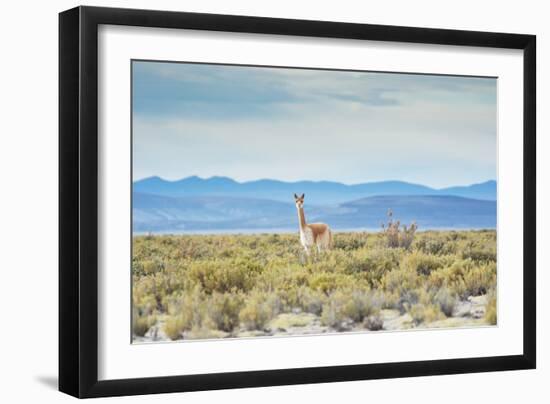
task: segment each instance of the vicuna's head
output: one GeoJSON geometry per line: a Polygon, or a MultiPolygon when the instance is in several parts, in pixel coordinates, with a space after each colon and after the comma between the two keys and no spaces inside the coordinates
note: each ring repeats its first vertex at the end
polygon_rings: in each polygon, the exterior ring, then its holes
{"type": "Polygon", "coordinates": [[[295,203],[297,208],[301,208],[303,207],[305,194],[303,194],[300,196],[299,196],[296,194],[294,194],[295,203]]]}

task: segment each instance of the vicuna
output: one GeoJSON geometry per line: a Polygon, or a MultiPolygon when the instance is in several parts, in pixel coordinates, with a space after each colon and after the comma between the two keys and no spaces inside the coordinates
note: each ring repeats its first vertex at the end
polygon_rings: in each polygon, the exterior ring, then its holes
{"type": "Polygon", "coordinates": [[[314,223],[308,224],[306,221],[303,207],[305,194],[299,196],[295,194],[294,195],[295,202],[298,214],[300,234],[300,241],[308,257],[310,254],[310,248],[316,246],[318,251],[329,250],[332,246],[332,233],[328,225],[324,223],[314,223]]]}

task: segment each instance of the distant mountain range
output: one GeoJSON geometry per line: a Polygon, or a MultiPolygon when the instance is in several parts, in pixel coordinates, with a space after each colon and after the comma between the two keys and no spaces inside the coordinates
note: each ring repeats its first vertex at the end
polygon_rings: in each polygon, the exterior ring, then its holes
{"type": "Polygon", "coordinates": [[[242,183],[221,177],[206,179],[191,177],[178,181],[166,181],[156,177],[134,182],[133,197],[133,226],[135,232],[162,232],[275,231],[297,231],[298,225],[296,210],[292,197],[293,193],[306,193],[305,213],[308,222],[323,221],[336,230],[379,228],[390,208],[394,211],[394,217],[404,223],[416,221],[420,229],[443,228],[496,228],[496,181],[462,187],[455,187],[438,190],[420,185],[396,181],[348,185],[331,182],[318,182],[304,181],[293,183],[270,180],[264,180],[242,183]]]}
{"type": "Polygon", "coordinates": [[[245,182],[238,182],[228,177],[213,177],[205,179],[193,176],[175,181],[168,181],[158,177],[151,177],[134,182],[133,187],[134,192],[175,197],[200,196],[213,196],[240,197],[287,202],[292,202],[293,193],[305,193],[307,204],[321,206],[342,203],[362,198],[373,196],[406,195],[443,195],[486,200],[496,200],[496,181],[493,180],[467,186],[459,186],[440,189],[435,189],[422,185],[399,181],[385,181],[348,185],[336,182],[322,181],[317,182],[313,181],[286,182],[268,179],[245,182]]]}

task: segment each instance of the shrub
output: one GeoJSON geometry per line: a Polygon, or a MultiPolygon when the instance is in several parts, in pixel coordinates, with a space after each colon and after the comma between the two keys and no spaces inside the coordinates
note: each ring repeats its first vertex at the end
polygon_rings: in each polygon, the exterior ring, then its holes
{"type": "Polygon", "coordinates": [[[321,315],[321,322],[325,325],[338,329],[342,329],[344,321],[349,319],[355,322],[359,322],[363,321],[365,317],[378,313],[381,305],[381,300],[372,292],[368,290],[352,290],[346,291],[340,290],[332,293],[327,299],[323,307],[321,315]]]}
{"type": "Polygon", "coordinates": [[[465,292],[469,295],[475,296],[485,294],[491,289],[496,286],[496,263],[491,263],[479,266],[471,269],[464,274],[464,280],[465,292]]]}
{"type": "Polygon", "coordinates": [[[393,296],[396,303],[395,307],[402,313],[403,313],[409,310],[411,306],[417,303],[419,299],[419,289],[422,284],[422,280],[413,267],[409,266],[408,267],[404,266],[404,267],[391,271],[384,276],[382,280],[382,286],[387,295],[393,296]]]}
{"type": "Polygon", "coordinates": [[[428,280],[428,284],[430,288],[437,290],[442,287],[446,287],[454,294],[465,300],[468,296],[475,296],[487,293],[488,291],[496,286],[496,263],[492,262],[487,264],[479,264],[470,259],[465,260],[460,260],[456,261],[449,267],[437,270],[431,273],[428,280]]]}
{"type": "Polygon", "coordinates": [[[377,315],[371,315],[364,319],[363,326],[368,329],[372,331],[376,331],[384,329],[383,328],[383,320],[379,314],[375,314],[377,315]]]}
{"type": "Polygon", "coordinates": [[[420,252],[413,252],[402,260],[401,267],[416,271],[417,274],[422,275],[429,275],[433,271],[443,267],[445,263],[445,259],[436,256],[430,255],[425,254],[420,252]]]}
{"type": "Polygon", "coordinates": [[[460,295],[461,290],[463,290],[463,279],[465,272],[472,267],[471,261],[460,260],[453,263],[448,267],[443,268],[436,271],[431,272],[428,278],[427,284],[431,289],[438,290],[443,287],[447,287],[452,291],[460,295]]]}
{"type": "Polygon", "coordinates": [[[422,237],[416,239],[414,245],[415,249],[426,254],[439,256],[452,255],[456,254],[457,250],[459,250],[458,241],[460,237],[461,233],[457,233],[456,231],[445,232],[435,231],[429,231],[422,234],[422,237]]]}
{"type": "Polygon", "coordinates": [[[313,290],[307,287],[303,286],[297,290],[297,306],[305,312],[312,313],[319,316],[322,312],[323,305],[326,298],[325,294],[319,291],[313,290]]]}
{"type": "Polygon", "coordinates": [[[419,302],[419,290],[406,290],[401,292],[398,296],[397,305],[396,307],[400,312],[402,314],[409,311],[411,307],[419,302]]]}
{"type": "Polygon", "coordinates": [[[419,325],[422,323],[428,323],[436,321],[442,319],[444,316],[440,309],[438,305],[432,304],[415,304],[410,308],[409,312],[415,325],[419,325]]]}
{"type": "Polygon", "coordinates": [[[372,292],[370,291],[358,290],[354,290],[347,297],[343,307],[344,314],[355,322],[361,322],[366,317],[379,312],[381,304],[381,299],[372,292]]]}
{"type": "Polygon", "coordinates": [[[315,290],[321,291],[327,295],[328,295],[333,291],[337,289],[342,289],[346,288],[353,287],[356,282],[353,278],[341,274],[329,273],[318,273],[310,276],[308,282],[310,287],[315,290]]]}
{"type": "Polygon", "coordinates": [[[242,295],[233,293],[223,293],[214,292],[208,302],[207,309],[208,315],[216,328],[223,331],[230,332],[239,325],[239,315],[241,308],[243,305],[243,299],[242,295]]]}
{"type": "Polygon", "coordinates": [[[170,316],[164,321],[163,329],[166,335],[172,340],[181,339],[185,328],[185,322],[182,316],[170,316]]]}
{"type": "Polygon", "coordinates": [[[132,325],[133,333],[138,336],[144,336],[147,332],[156,322],[156,316],[152,315],[139,315],[135,309],[133,311],[134,313],[132,321],[132,325]]]}
{"type": "Polygon", "coordinates": [[[391,209],[389,209],[387,214],[388,218],[387,224],[382,224],[383,233],[386,237],[386,243],[387,247],[394,248],[399,248],[409,249],[414,239],[414,235],[418,227],[414,221],[408,228],[405,224],[401,228],[400,221],[393,221],[393,213],[391,209]]]}
{"type": "Polygon", "coordinates": [[[163,263],[160,259],[157,259],[153,260],[148,260],[143,262],[143,273],[146,275],[154,274],[155,273],[163,270],[165,266],[164,261],[163,263]]]}
{"type": "Polygon", "coordinates": [[[280,300],[274,293],[263,293],[259,291],[253,291],[247,298],[244,306],[239,315],[240,320],[248,330],[263,330],[269,321],[279,312],[280,306],[280,300]]]}
{"type": "Polygon", "coordinates": [[[339,330],[343,330],[343,323],[346,318],[343,308],[343,303],[339,296],[332,295],[328,298],[327,302],[323,305],[321,316],[321,322],[322,324],[333,328],[339,330]]]}
{"type": "Polygon", "coordinates": [[[456,295],[452,294],[447,288],[442,288],[434,295],[434,303],[438,305],[440,309],[447,317],[451,317],[455,309],[457,303],[457,299],[456,295]]]}
{"type": "Polygon", "coordinates": [[[191,289],[179,294],[172,295],[167,302],[169,318],[170,321],[166,321],[164,330],[169,335],[176,335],[178,331],[189,330],[194,327],[201,327],[207,318],[205,302],[205,296],[198,285],[191,289]]]}
{"type": "Polygon", "coordinates": [[[462,259],[470,259],[474,261],[481,262],[496,262],[496,242],[488,242],[486,241],[481,243],[479,242],[469,242],[462,252],[462,259]]]}
{"type": "Polygon", "coordinates": [[[157,310],[158,304],[158,296],[153,287],[153,290],[149,289],[149,285],[143,284],[134,286],[133,291],[132,297],[133,303],[133,309],[137,310],[140,315],[147,315],[151,314],[157,310]]]}
{"type": "Polygon", "coordinates": [[[417,225],[414,221],[408,228],[405,224],[404,226],[403,224],[402,231],[400,234],[399,241],[399,246],[405,249],[409,249],[414,240],[415,233],[417,229],[417,225]]]}
{"type": "Polygon", "coordinates": [[[246,263],[240,260],[229,262],[218,260],[204,262],[200,261],[192,264],[188,271],[188,276],[190,280],[200,284],[202,288],[206,293],[210,294],[215,291],[220,293],[238,291],[247,291],[251,289],[254,284],[254,279],[257,266],[253,263],[246,263]]]}
{"type": "Polygon", "coordinates": [[[333,243],[333,249],[340,250],[349,251],[358,250],[363,248],[367,245],[368,237],[367,233],[361,232],[356,233],[352,233],[349,237],[335,237],[333,243]]]}
{"type": "Polygon", "coordinates": [[[303,285],[307,284],[308,278],[310,275],[307,268],[299,265],[294,266],[280,266],[273,268],[269,267],[256,282],[256,289],[259,290],[272,291],[276,292],[281,300],[281,303],[288,308],[292,308],[298,304],[298,291],[303,285]]]}
{"type": "Polygon", "coordinates": [[[400,295],[406,294],[408,292],[416,289],[420,286],[421,282],[420,278],[415,270],[410,268],[404,267],[386,273],[381,282],[383,289],[391,293],[396,292],[400,295]]]}
{"type": "Polygon", "coordinates": [[[426,254],[436,255],[440,255],[445,247],[446,244],[444,240],[440,239],[430,238],[425,238],[418,240],[415,244],[417,250],[421,251],[426,254]]]}
{"type": "Polygon", "coordinates": [[[366,252],[356,254],[345,263],[345,273],[355,275],[360,278],[366,280],[371,288],[378,287],[384,275],[388,272],[398,268],[403,251],[395,249],[389,250],[386,248],[375,248],[366,252]]]}
{"type": "Polygon", "coordinates": [[[401,297],[398,293],[384,292],[379,292],[379,294],[381,301],[381,308],[384,309],[400,309],[400,301],[401,297]]]}

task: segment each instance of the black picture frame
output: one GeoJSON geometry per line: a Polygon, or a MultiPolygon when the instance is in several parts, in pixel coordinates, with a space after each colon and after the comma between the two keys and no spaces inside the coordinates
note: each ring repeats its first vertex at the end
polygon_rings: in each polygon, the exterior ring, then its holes
{"type": "Polygon", "coordinates": [[[59,18],[59,366],[59,390],[77,397],[96,397],[314,383],[525,369],[534,369],[536,365],[536,71],[536,36],[528,35],[317,21],[144,10],[87,7],[78,7],[60,13],[59,18]],[[98,28],[100,24],[284,35],[447,45],[455,45],[523,50],[524,71],[523,82],[523,140],[524,144],[523,235],[523,351],[521,355],[324,367],[302,368],[98,381],[98,92],[98,28]]]}

